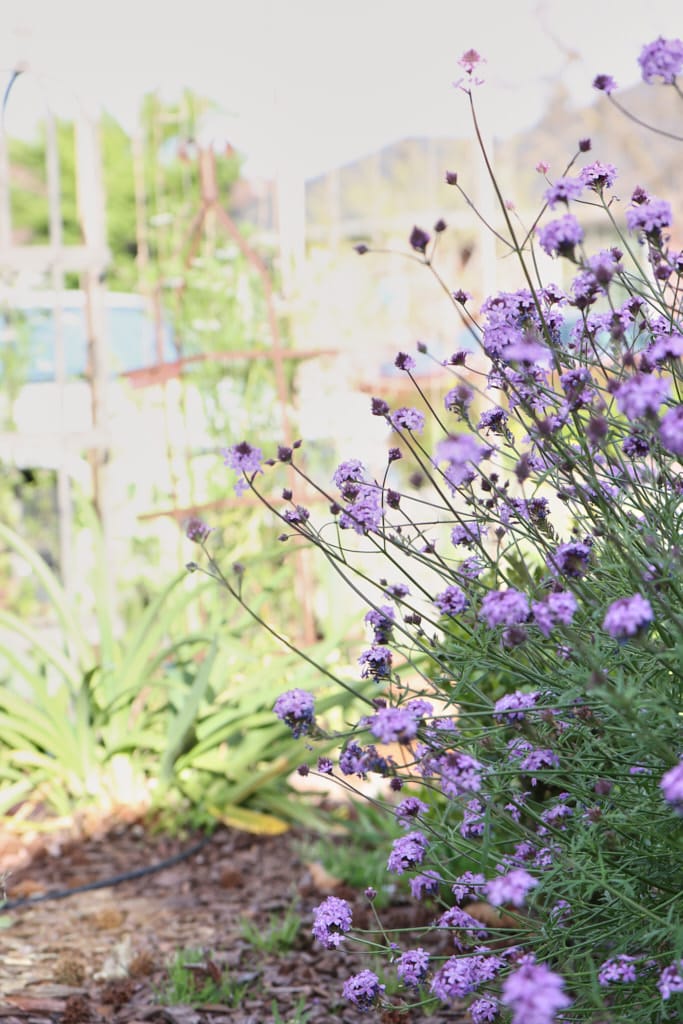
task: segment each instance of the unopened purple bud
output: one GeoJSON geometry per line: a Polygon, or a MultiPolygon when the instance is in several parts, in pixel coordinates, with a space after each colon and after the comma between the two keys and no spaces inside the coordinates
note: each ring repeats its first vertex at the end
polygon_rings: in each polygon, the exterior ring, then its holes
{"type": "Polygon", "coordinates": [[[418,341],[416,344],[417,351],[423,354],[426,354],[428,350],[427,346],[423,341],[418,341]]]}
{"type": "Polygon", "coordinates": [[[292,449],[287,446],[278,446],[277,455],[279,461],[286,463],[290,462],[292,457],[292,449]]]}
{"type": "Polygon", "coordinates": [[[578,147],[580,152],[587,152],[591,150],[592,144],[590,138],[587,138],[579,140],[578,147]]]}
{"type": "Polygon", "coordinates": [[[283,500],[288,501],[292,499],[292,493],[293,493],[290,489],[286,488],[282,490],[282,496],[283,500]]]}
{"type": "Polygon", "coordinates": [[[393,447],[388,450],[388,461],[393,462],[399,460],[403,457],[400,449],[396,447],[393,447]]]}
{"type": "Polygon", "coordinates": [[[428,244],[430,240],[429,234],[417,226],[414,226],[409,239],[409,242],[412,248],[418,252],[425,253],[428,244]]]}
{"type": "Polygon", "coordinates": [[[445,178],[446,183],[452,186],[457,185],[458,180],[458,176],[457,172],[446,171],[445,178]]]}
{"type": "Polygon", "coordinates": [[[360,255],[366,254],[369,250],[366,244],[361,243],[354,246],[354,251],[360,255]]]}
{"type": "Polygon", "coordinates": [[[609,427],[606,418],[602,416],[593,416],[589,421],[587,428],[588,437],[592,444],[598,445],[607,435],[609,427]]]}
{"type": "Polygon", "coordinates": [[[384,416],[388,415],[390,408],[387,402],[381,398],[373,397],[371,409],[372,415],[377,416],[384,416]]]}
{"type": "Polygon", "coordinates": [[[445,231],[447,226],[445,221],[440,217],[434,225],[434,232],[439,233],[445,231]]]}
{"type": "Polygon", "coordinates": [[[612,76],[604,74],[598,74],[593,81],[593,86],[596,90],[605,92],[608,96],[609,95],[618,88],[615,80],[612,76]]]}
{"type": "Polygon", "coordinates": [[[465,365],[466,359],[468,354],[466,350],[458,350],[449,357],[448,363],[449,365],[460,366],[465,365]]]}

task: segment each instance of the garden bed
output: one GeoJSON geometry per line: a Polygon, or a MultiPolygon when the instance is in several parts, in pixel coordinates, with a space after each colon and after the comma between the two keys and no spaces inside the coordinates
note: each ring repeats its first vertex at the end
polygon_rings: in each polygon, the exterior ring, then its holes
{"type": "MultiPolygon", "coordinates": [[[[167,1022],[171,1024],[222,1024],[321,1024],[333,1019],[339,1024],[353,1024],[369,1018],[341,1000],[343,980],[369,964],[365,956],[347,948],[328,952],[315,943],[310,933],[312,908],[331,892],[350,900],[359,924],[367,914],[367,901],[306,862],[305,837],[300,831],[267,838],[221,827],[198,853],[166,869],[110,887],[81,892],[58,901],[45,901],[6,910],[2,917],[0,969],[0,1021],[4,1024],[52,1022],[167,1022]],[[196,951],[197,967],[177,971],[191,987],[219,980],[220,1001],[191,1006],[195,1000],[176,1001],[180,980],[177,976],[174,991],[167,969],[180,951],[196,951]],[[265,943],[288,917],[293,923],[287,949],[271,950],[254,945],[254,933],[265,943]]],[[[137,822],[117,825],[101,836],[77,840],[52,837],[35,847],[29,864],[14,867],[8,882],[8,900],[87,884],[164,860],[196,844],[198,836],[153,835],[137,822]]],[[[24,843],[10,835],[0,836],[0,859],[3,869],[22,864],[24,843]]],[[[380,1021],[465,1022],[460,1011],[441,1009],[437,1018],[410,1014],[399,1017],[390,1012],[376,1018],[380,1021]]],[[[415,909],[398,901],[381,913],[390,927],[410,925],[415,909]]]]}

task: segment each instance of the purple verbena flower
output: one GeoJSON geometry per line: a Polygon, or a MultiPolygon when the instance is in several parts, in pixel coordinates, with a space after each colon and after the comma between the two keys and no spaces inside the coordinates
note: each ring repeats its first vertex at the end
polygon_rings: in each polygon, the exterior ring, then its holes
{"type": "Polygon", "coordinates": [[[668,1000],[672,994],[683,992],[683,960],[679,960],[664,968],[661,973],[657,982],[657,986],[664,1001],[668,1000]]]}
{"type": "Polygon", "coordinates": [[[451,543],[455,546],[468,546],[480,540],[482,536],[486,534],[486,528],[481,526],[478,522],[472,521],[455,526],[452,530],[450,535],[451,543]]]}
{"type": "Polygon", "coordinates": [[[648,348],[644,354],[648,361],[656,364],[668,358],[672,359],[683,356],[683,334],[677,332],[660,334],[654,344],[648,348]]]}
{"type": "Polygon", "coordinates": [[[539,696],[538,692],[527,693],[517,690],[515,692],[505,695],[497,701],[494,706],[493,718],[499,722],[523,721],[526,717],[524,711],[534,707],[539,696]]]}
{"type": "Polygon", "coordinates": [[[231,447],[221,450],[224,460],[224,464],[242,475],[235,485],[234,489],[236,494],[241,494],[247,489],[248,483],[245,478],[247,474],[263,473],[261,466],[263,459],[261,449],[251,446],[246,440],[231,447]]]}
{"type": "Polygon", "coordinates": [[[588,544],[580,542],[568,542],[560,545],[548,555],[547,562],[549,569],[553,572],[571,578],[581,578],[587,570],[591,557],[591,548],[588,544]]]}
{"type": "Polygon", "coordinates": [[[607,611],[602,624],[603,629],[615,638],[620,639],[635,635],[654,619],[652,608],[648,600],[638,593],[628,597],[621,598],[611,604],[607,611]]]}
{"type": "Polygon", "coordinates": [[[399,430],[403,429],[416,433],[420,433],[423,431],[425,420],[424,414],[415,408],[403,407],[398,409],[390,415],[390,420],[395,429],[399,430]]]}
{"type": "Polygon", "coordinates": [[[654,41],[644,46],[638,58],[643,80],[651,84],[656,77],[661,78],[665,84],[674,84],[676,76],[683,70],[683,41],[679,39],[673,39],[667,40],[660,36],[654,41]]]}
{"type": "Polygon", "coordinates": [[[499,1011],[499,1007],[498,1003],[489,998],[479,998],[471,1002],[469,1006],[469,1013],[471,1018],[472,1024],[488,1024],[497,1018],[499,1011]]]}
{"type": "Polygon", "coordinates": [[[352,529],[360,535],[379,531],[384,514],[381,498],[381,491],[377,486],[361,485],[358,489],[352,504],[343,511],[339,518],[340,529],[352,529]]]}
{"type": "Polygon", "coordinates": [[[678,764],[667,771],[662,777],[660,781],[660,786],[665,800],[677,810],[683,813],[683,758],[678,764]]]}
{"type": "Polygon", "coordinates": [[[511,1024],[552,1024],[557,1011],[571,1005],[571,1000],[564,992],[564,979],[543,964],[535,964],[531,958],[526,957],[519,968],[508,975],[503,983],[501,997],[504,1004],[512,1009],[513,1016],[511,1024]]]}
{"type": "Polygon", "coordinates": [[[465,838],[475,838],[483,835],[485,827],[485,806],[480,800],[476,799],[468,801],[463,810],[463,816],[462,821],[459,827],[460,834],[465,838]]]}
{"type": "Polygon", "coordinates": [[[460,576],[464,579],[477,579],[483,571],[483,565],[477,557],[473,556],[461,562],[455,571],[456,575],[460,576]]]}
{"type": "Polygon", "coordinates": [[[594,380],[586,367],[580,367],[566,372],[560,375],[560,381],[569,406],[573,410],[580,408],[591,401],[594,395],[594,380]]]}
{"type": "Polygon", "coordinates": [[[473,390],[466,384],[460,383],[448,391],[444,398],[444,406],[447,411],[462,414],[469,407],[473,400],[474,394],[473,390]]]}
{"type": "Polygon", "coordinates": [[[410,594],[409,587],[405,584],[399,583],[385,585],[384,594],[388,597],[395,600],[401,600],[410,594]]]}
{"type": "Polygon", "coordinates": [[[532,602],[532,609],[534,620],[543,635],[547,637],[556,624],[570,625],[578,607],[576,599],[570,591],[560,591],[549,594],[543,602],[532,602]]]}
{"type": "Polygon", "coordinates": [[[662,418],[659,427],[659,438],[663,446],[672,453],[679,456],[683,456],[683,405],[678,405],[668,410],[662,418]]]}
{"type": "Polygon", "coordinates": [[[351,1002],[362,1011],[367,1011],[371,1009],[385,990],[386,986],[380,983],[376,974],[366,969],[351,977],[343,984],[343,997],[351,1002]]]}
{"type": "Polygon", "coordinates": [[[395,617],[395,612],[392,606],[388,605],[381,605],[379,608],[368,611],[363,620],[373,629],[374,635],[374,643],[378,645],[384,644],[391,638],[395,617]]]}
{"type": "Polygon", "coordinates": [[[411,819],[429,812],[429,806],[417,797],[407,797],[396,806],[394,814],[399,824],[403,827],[411,827],[411,819]]]}
{"type": "Polygon", "coordinates": [[[366,472],[365,467],[361,461],[357,459],[352,459],[341,462],[333,474],[332,480],[347,500],[352,500],[358,492],[358,485],[366,481],[366,472]]]}
{"type": "Polygon", "coordinates": [[[406,744],[410,742],[417,734],[418,720],[406,707],[383,707],[378,710],[376,714],[365,719],[373,735],[382,743],[387,744],[396,742],[406,744]]]}
{"type": "Polygon", "coordinates": [[[616,179],[617,175],[617,171],[613,164],[606,164],[596,160],[595,162],[583,168],[579,173],[579,177],[584,186],[597,192],[601,191],[605,188],[610,188],[616,179]]]}
{"type": "Polygon", "coordinates": [[[398,976],[406,986],[418,988],[424,980],[429,970],[429,955],[423,948],[417,947],[416,949],[408,950],[401,955],[397,963],[396,970],[398,976]]]}
{"type": "Polygon", "coordinates": [[[511,904],[516,907],[521,907],[525,905],[527,893],[538,884],[537,880],[521,867],[511,870],[508,874],[499,876],[487,882],[483,889],[487,897],[492,904],[499,907],[505,904],[511,904]]]}
{"type": "Polygon", "coordinates": [[[424,834],[419,831],[414,831],[393,841],[392,849],[387,862],[387,869],[398,874],[402,874],[421,863],[423,859],[428,846],[428,842],[424,834]]]}
{"type": "Polygon", "coordinates": [[[312,932],[315,938],[326,948],[338,948],[345,935],[350,929],[352,922],[352,912],[350,904],[345,900],[331,895],[314,909],[315,918],[312,932]]]}
{"type": "Polygon", "coordinates": [[[454,617],[461,613],[468,606],[468,601],[466,595],[457,586],[451,585],[446,588],[443,592],[435,596],[434,600],[434,604],[442,614],[454,617]]]}
{"type": "Polygon", "coordinates": [[[480,898],[482,888],[485,883],[485,878],[483,874],[466,871],[457,878],[451,889],[457,903],[461,903],[472,895],[476,900],[480,898]]]}
{"type": "Polygon", "coordinates": [[[637,962],[635,958],[628,955],[622,954],[607,960],[601,964],[598,973],[598,981],[601,986],[606,986],[615,983],[623,983],[632,982],[637,980],[637,974],[635,964],[637,962]]]}
{"type": "Polygon", "coordinates": [[[450,1004],[457,999],[461,999],[477,989],[482,984],[492,978],[503,963],[500,958],[491,954],[487,957],[483,955],[476,955],[464,957],[453,957],[447,960],[435,974],[430,985],[430,990],[443,1004],[450,1004]],[[486,965],[486,961],[490,961],[490,965],[486,965]]]}
{"type": "Polygon", "coordinates": [[[292,731],[293,737],[297,738],[309,732],[314,722],[314,698],[311,693],[300,688],[296,688],[279,695],[273,707],[273,711],[292,731]]]}
{"type": "Polygon", "coordinates": [[[428,754],[424,756],[420,768],[421,774],[425,777],[434,777],[439,781],[442,792],[451,799],[468,792],[478,792],[481,788],[482,765],[470,755],[457,751],[449,751],[438,756],[432,756],[428,754]]]}
{"type": "Polygon", "coordinates": [[[501,625],[511,626],[526,621],[529,615],[529,601],[526,595],[512,588],[502,591],[491,591],[485,595],[482,601],[478,617],[491,629],[501,625]]]}
{"type": "Polygon", "coordinates": [[[186,535],[189,540],[200,544],[204,542],[212,531],[211,527],[198,517],[193,517],[188,520],[185,529],[186,535]]]}
{"type": "Polygon", "coordinates": [[[416,365],[415,361],[408,353],[399,352],[395,359],[394,364],[397,368],[406,371],[411,371],[415,369],[416,365]]]}
{"type": "Polygon", "coordinates": [[[583,229],[577,219],[571,214],[565,214],[564,216],[547,224],[537,230],[538,239],[542,249],[550,256],[555,255],[573,257],[575,246],[583,240],[584,234],[583,229]]]}
{"type": "Polygon", "coordinates": [[[474,474],[470,466],[479,464],[483,456],[491,450],[483,446],[473,437],[469,434],[452,435],[438,443],[436,447],[434,460],[435,464],[448,463],[444,475],[452,489],[472,479],[474,474]]]}
{"type": "Polygon", "coordinates": [[[578,199],[583,192],[584,184],[580,178],[561,177],[554,182],[544,193],[544,199],[552,210],[559,203],[564,203],[566,206],[570,200],[578,199]]]}
{"type": "Polygon", "coordinates": [[[377,679],[385,678],[390,675],[392,663],[392,654],[391,650],[383,646],[374,646],[362,652],[358,659],[359,664],[362,666],[361,677],[366,678],[371,677],[377,679]]]}
{"type": "Polygon", "coordinates": [[[620,411],[630,420],[649,415],[656,415],[661,405],[668,395],[670,388],[670,380],[651,374],[636,373],[619,385],[615,393],[616,404],[620,411]]]}
{"type": "Polygon", "coordinates": [[[504,435],[507,422],[508,422],[508,415],[505,410],[499,407],[494,407],[483,412],[477,425],[477,429],[481,430],[485,430],[495,434],[504,435]]]}
{"type": "Polygon", "coordinates": [[[287,509],[283,514],[283,519],[291,525],[303,525],[310,519],[310,512],[304,507],[300,505],[296,505],[293,509],[287,509]]]}
{"type": "MultiPolygon", "coordinates": [[[[558,768],[560,763],[558,755],[550,749],[532,749],[520,762],[519,767],[521,771],[532,773],[544,768],[558,768]]],[[[535,778],[532,778],[532,784],[536,784],[535,778]]]]}
{"type": "Polygon", "coordinates": [[[632,231],[641,231],[647,236],[660,233],[662,229],[671,225],[673,217],[671,205],[668,201],[651,196],[646,202],[640,203],[627,208],[625,215],[628,228],[632,231]]]}
{"type": "Polygon", "coordinates": [[[650,450],[650,445],[648,441],[637,433],[627,435],[622,442],[622,450],[627,457],[634,460],[643,458],[649,454],[650,450]]]}
{"type": "Polygon", "coordinates": [[[439,891],[441,880],[441,876],[438,871],[429,870],[412,878],[409,881],[412,897],[417,900],[421,900],[426,895],[437,895],[439,891]]]}

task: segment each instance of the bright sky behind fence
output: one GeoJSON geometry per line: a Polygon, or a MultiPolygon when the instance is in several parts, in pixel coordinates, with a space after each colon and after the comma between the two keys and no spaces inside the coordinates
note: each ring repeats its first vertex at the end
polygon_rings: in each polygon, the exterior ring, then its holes
{"type": "Polygon", "coordinates": [[[48,99],[57,113],[73,113],[75,96],[92,104],[101,103],[132,130],[141,94],[157,87],[170,98],[186,86],[217,101],[226,112],[206,128],[216,141],[229,140],[248,156],[248,169],[268,175],[283,158],[306,177],[357,157],[404,135],[469,135],[465,101],[450,85],[460,74],[456,61],[471,46],[488,59],[478,104],[489,129],[498,136],[529,126],[539,117],[553,87],[562,82],[577,105],[592,101],[591,81],[597,72],[611,73],[625,87],[640,78],[636,59],[642,45],[661,35],[669,38],[683,35],[681,0],[602,0],[480,0],[475,4],[452,0],[167,0],[1,0],[0,66],[6,78],[18,61],[28,61],[32,73],[18,80],[9,102],[5,121],[10,133],[29,135],[48,99]]]}

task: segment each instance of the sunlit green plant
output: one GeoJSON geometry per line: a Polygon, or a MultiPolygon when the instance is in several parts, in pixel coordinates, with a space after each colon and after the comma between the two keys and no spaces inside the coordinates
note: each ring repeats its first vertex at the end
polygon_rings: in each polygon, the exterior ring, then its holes
{"type": "MultiPolygon", "coordinates": [[[[254,634],[247,612],[215,602],[207,628],[187,633],[185,612],[206,593],[206,583],[179,587],[185,576],[173,579],[123,635],[118,636],[102,587],[97,602],[97,643],[90,641],[54,573],[18,535],[0,523],[0,542],[24,560],[45,592],[57,624],[54,639],[6,609],[0,611],[0,815],[29,799],[62,816],[87,803],[159,805],[177,815],[192,807],[192,823],[199,826],[217,820],[257,832],[282,832],[292,819],[312,825],[316,814],[304,801],[285,800],[286,777],[302,760],[300,749],[282,723],[274,722],[270,710],[284,678],[321,691],[322,708],[341,704],[335,694],[324,695],[314,673],[303,670],[294,655],[285,657],[266,654],[267,643],[254,634]],[[223,634],[220,645],[209,639],[219,625],[223,634]]],[[[330,657],[336,643],[332,638],[316,652],[319,658],[330,657]]],[[[265,586],[258,601],[268,604],[269,588],[265,586]]],[[[270,583],[277,586],[280,578],[276,571],[270,583]]]]}
{"type": "Polygon", "coordinates": [[[219,1004],[237,1008],[252,985],[252,980],[239,981],[232,977],[228,971],[221,970],[214,961],[212,953],[206,953],[200,949],[182,949],[177,952],[167,971],[168,975],[166,984],[157,991],[157,1001],[164,1004],[198,1006],[210,1004],[219,1004]]]}
{"type": "Polygon", "coordinates": [[[270,913],[266,927],[260,927],[244,916],[241,921],[241,932],[244,939],[254,948],[266,953],[284,953],[293,949],[301,930],[303,919],[296,909],[295,904],[291,903],[284,912],[270,913]]]}

